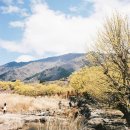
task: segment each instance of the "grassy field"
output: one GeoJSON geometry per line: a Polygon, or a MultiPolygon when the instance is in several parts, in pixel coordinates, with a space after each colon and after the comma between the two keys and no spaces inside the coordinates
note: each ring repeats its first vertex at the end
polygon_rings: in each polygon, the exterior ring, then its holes
{"type": "MultiPolygon", "coordinates": [[[[60,100],[64,106],[67,106],[68,102],[66,99],[62,99],[56,96],[54,97],[46,97],[48,96],[40,97],[35,97],[37,98],[33,97],[27,96],[22,95],[14,94],[1,93],[0,96],[0,108],[2,108],[4,103],[6,102],[7,104],[7,111],[10,112],[14,113],[19,112],[26,112],[36,110],[40,110],[44,109],[44,110],[48,109],[53,110],[58,109],[58,104],[60,100]]],[[[3,110],[1,109],[0,109],[1,111],[3,110]]]]}

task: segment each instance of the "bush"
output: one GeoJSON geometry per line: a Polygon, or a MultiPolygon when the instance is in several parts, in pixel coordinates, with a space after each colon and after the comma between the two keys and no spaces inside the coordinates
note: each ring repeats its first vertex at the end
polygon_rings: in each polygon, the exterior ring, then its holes
{"type": "Polygon", "coordinates": [[[58,93],[63,94],[73,90],[74,89],[68,86],[61,86],[57,84],[52,83],[54,84],[26,84],[18,80],[15,82],[2,82],[1,80],[0,85],[0,89],[3,90],[11,90],[21,95],[32,96],[39,96],[50,95],[54,95],[58,93]]]}
{"type": "Polygon", "coordinates": [[[106,78],[103,74],[100,67],[96,66],[98,67],[85,67],[80,70],[79,71],[72,74],[69,79],[70,83],[70,84],[74,89],[80,93],[82,93],[86,92],[97,99],[103,101],[103,100],[108,98],[107,94],[105,94],[109,91],[112,91],[110,87],[110,83],[109,85],[107,81],[106,83],[106,78]]]}

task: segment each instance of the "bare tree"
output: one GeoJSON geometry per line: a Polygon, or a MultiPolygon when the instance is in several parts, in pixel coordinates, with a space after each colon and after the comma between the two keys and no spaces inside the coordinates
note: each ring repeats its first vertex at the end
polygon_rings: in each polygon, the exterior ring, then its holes
{"type": "Polygon", "coordinates": [[[119,110],[123,112],[125,118],[129,126],[130,124],[130,110],[129,106],[130,90],[130,72],[129,68],[130,54],[130,28],[128,20],[128,18],[120,15],[120,14],[117,13],[112,15],[114,16],[106,19],[106,22],[103,27],[103,30],[99,32],[99,34],[96,43],[97,50],[89,55],[89,56],[93,62],[94,63],[101,66],[104,74],[107,78],[107,83],[108,81],[114,90],[115,91],[111,92],[111,95],[114,95],[115,103],[114,104],[119,110]]]}

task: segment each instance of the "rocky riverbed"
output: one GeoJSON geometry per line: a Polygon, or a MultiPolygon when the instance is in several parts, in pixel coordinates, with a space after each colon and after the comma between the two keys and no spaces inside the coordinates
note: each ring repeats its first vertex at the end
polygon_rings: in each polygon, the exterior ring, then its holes
{"type": "Polygon", "coordinates": [[[0,130],[16,130],[20,129],[25,130],[29,130],[29,126],[31,129],[31,125],[34,126],[34,124],[38,127],[34,127],[36,128],[42,126],[43,129],[41,130],[44,130],[44,128],[47,130],[54,130],[58,129],[57,128],[56,124],[57,126],[58,124],[61,129],[66,128],[66,130],[70,130],[69,126],[70,127],[73,127],[73,130],[129,130],[127,126],[126,121],[123,119],[122,118],[123,114],[119,111],[118,110],[106,109],[100,109],[92,108],[90,107],[91,112],[91,116],[87,119],[81,116],[79,116],[75,119],[67,117],[64,110],[57,110],[54,115],[49,114],[51,113],[45,112],[41,112],[33,114],[14,114],[12,113],[0,114],[0,130]],[[52,126],[49,128],[49,125],[52,126]],[[78,125],[79,123],[80,121],[80,125],[78,125]],[[77,128],[76,129],[76,124],[77,126],[77,128]],[[56,128],[54,129],[54,126],[56,128]],[[73,126],[74,124],[74,128],[73,126]],[[51,127],[53,127],[52,129],[51,127]]]}
{"type": "Polygon", "coordinates": [[[122,119],[123,115],[120,111],[116,110],[108,109],[93,109],[91,113],[91,115],[87,123],[87,127],[94,130],[128,130],[128,129],[125,119],[122,119]]]}
{"type": "Polygon", "coordinates": [[[77,108],[73,107],[69,108],[68,102],[70,102],[66,99],[62,99],[58,97],[37,97],[37,98],[18,95],[10,94],[0,94],[0,107],[3,107],[2,106],[5,101],[7,104],[7,113],[3,114],[1,108],[0,117],[0,130],[39,130],[37,129],[44,130],[129,130],[130,128],[127,127],[127,123],[123,118],[122,120],[123,115],[120,111],[112,109],[110,109],[102,107],[102,108],[97,105],[90,104],[86,103],[82,105],[81,106],[78,110],[80,114],[77,115],[77,108]],[[62,107],[60,110],[58,104],[60,100],[62,103],[62,107]],[[31,127],[33,127],[36,129],[31,129],[31,127]]]}

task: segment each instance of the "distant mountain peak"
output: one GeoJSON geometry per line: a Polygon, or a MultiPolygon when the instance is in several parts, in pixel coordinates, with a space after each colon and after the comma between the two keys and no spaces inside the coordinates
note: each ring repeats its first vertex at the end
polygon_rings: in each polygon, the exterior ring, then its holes
{"type": "Polygon", "coordinates": [[[83,67],[87,64],[89,64],[89,62],[87,61],[84,53],[68,53],[70,54],[66,54],[58,56],[51,57],[45,58],[38,60],[27,62],[11,62],[6,64],[2,66],[0,66],[0,80],[10,81],[19,79],[20,80],[28,82],[34,82],[40,80],[45,80],[43,81],[49,80],[47,81],[56,80],[69,76],[72,72],[77,70],[83,67]]]}

